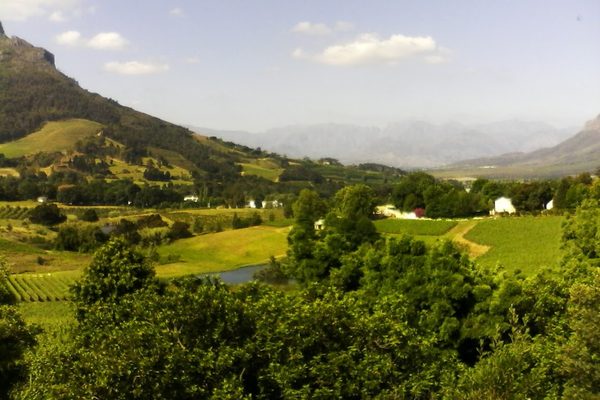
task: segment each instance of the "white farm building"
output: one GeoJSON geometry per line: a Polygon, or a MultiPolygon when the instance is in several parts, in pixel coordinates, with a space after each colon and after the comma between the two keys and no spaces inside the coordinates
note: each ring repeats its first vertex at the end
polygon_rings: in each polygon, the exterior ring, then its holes
{"type": "Polygon", "coordinates": [[[513,204],[511,199],[506,197],[501,197],[497,199],[496,199],[494,203],[494,209],[489,214],[494,215],[500,213],[505,213],[512,214],[516,213],[516,210],[513,204]]]}

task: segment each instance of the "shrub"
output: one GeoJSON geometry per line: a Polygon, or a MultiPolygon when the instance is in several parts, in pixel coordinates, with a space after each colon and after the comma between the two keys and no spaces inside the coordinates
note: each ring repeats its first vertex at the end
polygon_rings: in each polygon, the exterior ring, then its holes
{"type": "Polygon", "coordinates": [[[171,241],[183,238],[187,238],[193,236],[189,229],[190,225],[187,223],[180,221],[175,221],[168,232],[167,236],[171,241]]]}
{"type": "Polygon", "coordinates": [[[31,222],[38,224],[49,226],[55,225],[64,222],[66,219],[66,217],[55,204],[41,204],[30,211],[29,218],[31,222]]]}
{"type": "Polygon", "coordinates": [[[86,209],[82,215],[80,219],[87,222],[96,222],[100,219],[99,218],[95,210],[93,209],[86,209]]]}

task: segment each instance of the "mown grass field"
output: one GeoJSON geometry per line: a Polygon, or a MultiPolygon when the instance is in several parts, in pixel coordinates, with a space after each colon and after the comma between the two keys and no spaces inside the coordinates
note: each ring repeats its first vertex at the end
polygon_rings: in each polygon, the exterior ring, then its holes
{"type": "Polygon", "coordinates": [[[444,234],[457,225],[457,221],[443,220],[413,220],[391,219],[384,219],[375,221],[375,225],[378,231],[382,233],[397,234],[406,234],[416,236],[439,236],[444,234]]]}
{"type": "Polygon", "coordinates": [[[556,216],[526,216],[480,220],[470,231],[465,234],[465,239],[490,247],[486,253],[477,258],[477,263],[483,266],[492,267],[499,264],[510,270],[520,270],[527,274],[531,274],[537,269],[543,266],[549,266],[557,264],[562,257],[561,244],[561,225],[564,217],[556,216]]]}
{"type": "Polygon", "coordinates": [[[95,122],[82,119],[73,119],[63,121],[49,122],[44,125],[41,130],[30,134],[25,137],[18,140],[0,145],[0,153],[4,153],[6,157],[19,157],[25,155],[38,153],[43,150],[45,152],[59,152],[71,149],[77,141],[96,134],[102,129],[102,125],[95,122]]]}
{"type": "Polygon", "coordinates": [[[192,238],[179,240],[169,245],[160,246],[157,251],[162,259],[172,259],[177,261],[155,267],[159,277],[171,277],[184,275],[226,271],[231,270],[247,265],[257,264],[268,261],[271,256],[281,256],[285,254],[287,247],[287,235],[290,229],[264,226],[257,226],[250,228],[226,231],[212,234],[196,236],[192,238]]]}

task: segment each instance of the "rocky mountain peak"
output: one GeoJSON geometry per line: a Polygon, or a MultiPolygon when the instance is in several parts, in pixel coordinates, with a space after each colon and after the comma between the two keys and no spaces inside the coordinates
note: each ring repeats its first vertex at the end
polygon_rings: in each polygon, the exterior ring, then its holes
{"type": "Polygon", "coordinates": [[[0,21],[0,62],[17,65],[21,65],[25,64],[30,65],[42,65],[48,67],[48,65],[53,68],[55,67],[55,60],[54,55],[45,49],[33,46],[25,40],[15,36],[9,38],[5,33],[0,21]]]}
{"type": "Polygon", "coordinates": [[[588,131],[591,130],[600,130],[600,115],[598,115],[595,119],[588,121],[585,125],[584,130],[588,131]]]}

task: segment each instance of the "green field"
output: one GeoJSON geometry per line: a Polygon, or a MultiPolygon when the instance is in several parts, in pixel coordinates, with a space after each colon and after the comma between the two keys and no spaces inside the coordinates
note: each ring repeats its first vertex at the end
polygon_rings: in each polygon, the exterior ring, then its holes
{"type": "Polygon", "coordinates": [[[25,302],[50,302],[68,300],[70,296],[69,287],[74,283],[75,279],[74,275],[56,274],[45,273],[47,274],[14,274],[10,275],[8,283],[9,290],[14,294],[18,301],[25,302]]]}
{"type": "Polygon", "coordinates": [[[41,151],[48,152],[59,152],[71,149],[77,141],[96,134],[102,129],[102,125],[91,121],[80,119],[65,120],[67,121],[50,122],[46,123],[41,130],[30,134],[23,138],[9,143],[0,144],[0,153],[4,153],[6,157],[19,157],[25,155],[37,153],[41,151]]]}
{"type": "Polygon", "coordinates": [[[156,266],[157,275],[161,277],[168,277],[231,270],[247,265],[257,264],[267,262],[271,256],[280,256],[286,253],[287,245],[287,235],[290,229],[262,226],[258,226],[250,228],[226,231],[212,234],[202,235],[187,239],[178,240],[172,244],[159,247],[158,252],[162,260],[171,259],[175,262],[156,266]]]}
{"type": "Polygon", "coordinates": [[[46,340],[52,341],[57,337],[63,336],[67,331],[75,322],[75,316],[73,304],[69,301],[63,301],[59,302],[23,302],[19,303],[19,310],[27,324],[35,324],[44,330],[37,338],[38,344],[43,345],[46,340]]]}
{"type": "Polygon", "coordinates": [[[477,258],[477,263],[486,267],[492,267],[499,264],[510,270],[520,270],[527,274],[533,273],[538,267],[556,265],[562,257],[561,244],[561,225],[564,217],[556,216],[544,216],[538,217],[528,216],[526,217],[513,217],[481,220],[469,231],[465,235],[465,239],[491,247],[486,253],[477,258]]]}
{"type": "Polygon", "coordinates": [[[413,220],[391,219],[384,219],[375,221],[375,225],[378,231],[382,233],[397,234],[406,234],[416,236],[439,236],[444,234],[457,225],[457,221],[443,220],[413,220]]]}
{"type": "Polygon", "coordinates": [[[270,166],[260,165],[249,163],[241,163],[243,170],[243,174],[248,175],[253,175],[261,177],[273,181],[277,181],[279,177],[284,170],[275,166],[270,166]]]}

